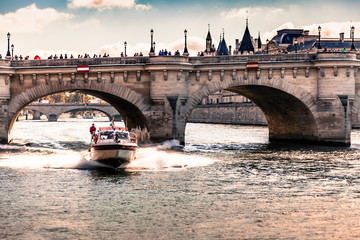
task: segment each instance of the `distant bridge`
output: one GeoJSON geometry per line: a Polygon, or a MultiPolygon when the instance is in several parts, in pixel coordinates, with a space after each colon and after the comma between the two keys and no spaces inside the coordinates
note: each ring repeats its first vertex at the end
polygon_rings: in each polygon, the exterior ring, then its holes
{"type": "Polygon", "coordinates": [[[0,142],[6,143],[11,140],[11,132],[16,118],[23,108],[40,97],[64,91],[77,91],[102,98],[116,108],[123,119],[127,118],[127,127],[130,129],[138,127],[147,129],[153,140],[160,141],[168,139],[178,139],[181,143],[185,143],[185,129],[188,118],[195,106],[205,97],[220,90],[227,90],[240,94],[253,101],[263,111],[268,124],[270,141],[285,141],[329,144],[350,145],[351,125],[358,120],[360,105],[360,75],[358,71],[360,64],[360,56],[355,52],[338,53],[330,52],[305,54],[255,55],[243,55],[208,57],[162,56],[143,57],[106,58],[12,61],[0,60],[0,142]],[[89,65],[89,72],[77,73],[77,65],[89,65]]]}
{"type": "Polygon", "coordinates": [[[68,103],[67,104],[61,103],[51,103],[53,104],[45,103],[31,103],[25,107],[25,110],[31,110],[33,113],[33,120],[39,120],[41,115],[42,114],[46,116],[49,121],[56,121],[61,114],[70,112],[85,111],[98,111],[103,113],[111,120],[113,119],[117,121],[121,120],[121,117],[119,113],[112,105],[108,104],[82,104],[76,103],[78,104],[68,103]]]}

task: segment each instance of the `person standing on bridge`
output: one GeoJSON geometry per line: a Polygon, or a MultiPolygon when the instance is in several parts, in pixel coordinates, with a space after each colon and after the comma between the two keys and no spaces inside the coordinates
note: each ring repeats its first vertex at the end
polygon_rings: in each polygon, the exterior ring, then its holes
{"type": "Polygon", "coordinates": [[[93,137],[96,130],[95,124],[93,122],[92,125],[90,128],[90,132],[93,137]]]}

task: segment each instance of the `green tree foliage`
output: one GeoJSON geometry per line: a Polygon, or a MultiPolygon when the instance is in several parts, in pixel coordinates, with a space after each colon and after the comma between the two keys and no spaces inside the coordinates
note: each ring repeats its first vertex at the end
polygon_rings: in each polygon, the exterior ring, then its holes
{"type": "Polygon", "coordinates": [[[88,102],[89,100],[94,99],[94,97],[90,95],[80,93],[76,92],[60,92],[62,93],[58,93],[46,96],[41,98],[40,100],[47,100],[51,103],[82,103],[84,104],[88,102]]]}

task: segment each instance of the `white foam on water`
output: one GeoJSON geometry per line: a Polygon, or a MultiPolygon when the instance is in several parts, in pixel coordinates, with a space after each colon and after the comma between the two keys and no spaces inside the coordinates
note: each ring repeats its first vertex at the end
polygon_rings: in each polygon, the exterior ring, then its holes
{"type": "Polygon", "coordinates": [[[136,159],[125,167],[130,170],[167,170],[183,168],[192,167],[197,167],[204,166],[212,164],[215,160],[206,157],[194,155],[186,154],[182,152],[172,151],[167,151],[156,148],[149,147],[151,148],[141,148],[138,150],[136,159]]]}
{"type": "MultiPolygon", "coordinates": [[[[160,145],[155,147],[142,147],[138,149],[136,159],[131,163],[120,166],[120,168],[125,168],[129,170],[134,170],[138,171],[145,170],[164,170],[181,169],[189,167],[196,167],[210,165],[216,160],[197,155],[184,153],[180,151],[175,151],[170,149],[182,147],[177,140],[172,140],[171,141],[167,141],[160,145]]],[[[29,153],[13,154],[0,158],[0,167],[22,168],[35,169],[41,168],[64,169],[90,169],[105,168],[108,166],[93,161],[89,161],[89,151],[77,152],[70,150],[55,149],[49,153],[44,154],[34,153],[29,153]]]]}

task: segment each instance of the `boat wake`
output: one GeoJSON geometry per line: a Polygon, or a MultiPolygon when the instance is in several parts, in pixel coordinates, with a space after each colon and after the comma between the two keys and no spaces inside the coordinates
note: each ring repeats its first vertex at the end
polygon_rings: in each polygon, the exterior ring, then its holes
{"type": "MultiPolygon", "coordinates": [[[[38,151],[26,151],[16,154],[7,154],[0,157],[0,167],[21,168],[35,169],[39,168],[56,169],[90,169],[88,170],[110,167],[94,161],[89,161],[89,153],[86,151],[79,152],[79,151],[57,149],[51,152],[45,150],[44,152],[38,151]]],[[[194,154],[186,153],[185,152],[172,150],[182,148],[177,141],[167,141],[162,144],[154,147],[142,147],[137,151],[137,155],[135,160],[128,164],[123,164],[118,168],[132,171],[165,170],[180,169],[192,167],[196,167],[210,165],[216,160],[194,154]]]]}

